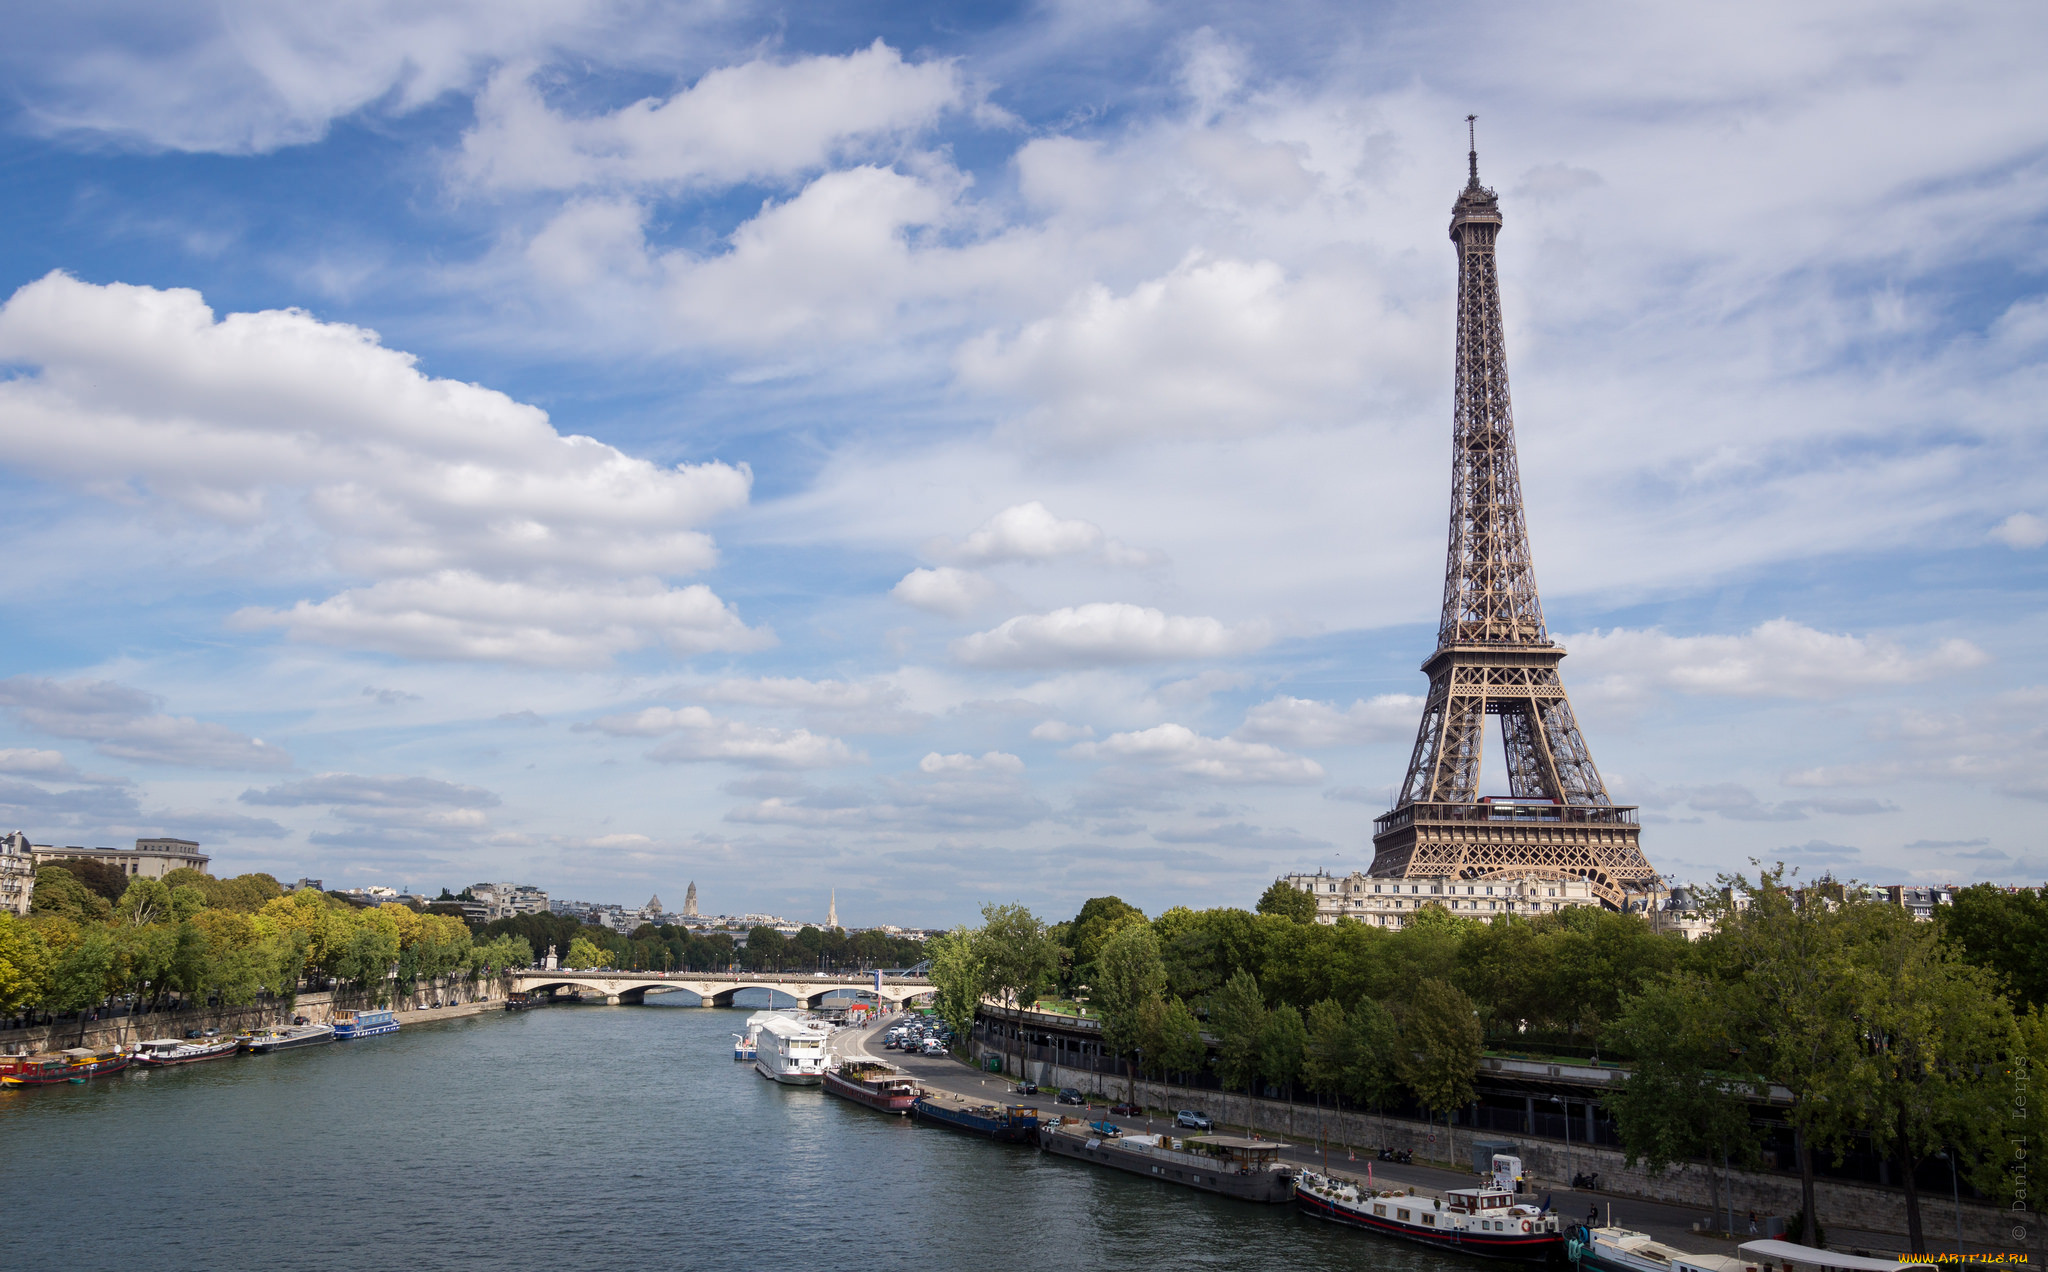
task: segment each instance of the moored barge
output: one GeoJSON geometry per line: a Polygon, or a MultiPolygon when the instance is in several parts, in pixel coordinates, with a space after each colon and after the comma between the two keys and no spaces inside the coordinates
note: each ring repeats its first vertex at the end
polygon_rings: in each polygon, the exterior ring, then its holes
{"type": "Polygon", "coordinates": [[[358,1039],[396,1032],[401,1028],[393,1011],[386,1009],[367,1009],[356,1011],[341,1011],[333,1014],[333,1032],[337,1040],[358,1039]]]}
{"type": "Polygon", "coordinates": [[[913,1119],[977,1135],[1000,1142],[1034,1143],[1040,1122],[1037,1107],[979,1102],[943,1092],[927,1091],[912,1103],[910,1112],[913,1119]]]}
{"type": "Polygon", "coordinates": [[[308,1024],[265,1029],[241,1034],[236,1038],[241,1050],[252,1053],[261,1054],[307,1046],[329,1043],[334,1040],[336,1031],[331,1024],[308,1024]]]}
{"type": "Polygon", "coordinates": [[[223,1058],[235,1054],[239,1049],[239,1039],[231,1036],[226,1038],[154,1039],[141,1042],[134,1057],[134,1063],[145,1068],[157,1068],[223,1058]]]}
{"type": "Polygon", "coordinates": [[[1757,1272],[1757,1261],[1728,1255],[1688,1253],[1662,1243],[1644,1233],[1611,1226],[1591,1227],[1571,1225],[1564,1248],[1568,1259],[1581,1272],[1757,1272]]]}
{"type": "Polygon", "coordinates": [[[1281,1142],[1220,1135],[1207,1135],[1182,1138],[1165,1135],[1114,1133],[1114,1126],[1065,1118],[1040,1124],[1038,1138],[1040,1150],[1212,1193],[1264,1204],[1283,1204],[1293,1198],[1294,1170],[1280,1162],[1280,1153],[1289,1146],[1281,1142]]]}
{"type": "Polygon", "coordinates": [[[1485,1257],[1530,1262],[1552,1261],[1564,1256],[1564,1235],[1556,1213],[1518,1202],[1511,1189],[1495,1186],[1447,1190],[1440,1198],[1403,1189],[1380,1191],[1305,1170],[1295,1181],[1294,1196],[1300,1210],[1309,1216],[1413,1242],[1485,1257]]]}
{"type": "Polygon", "coordinates": [[[822,1085],[827,1092],[885,1112],[908,1115],[919,1093],[917,1085],[911,1076],[889,1064],[871,1061],[849,1061],[825,1072],[822,1085]]]}
{"type": "Polygon", "coordinates": [[[119,1049],[71,1048],[60,1052],[0,1058],[0,1086],[15,1087],[42,1086],[84,1081],[124,1070],[131,1062],[131,1053],[119,1049]]]}

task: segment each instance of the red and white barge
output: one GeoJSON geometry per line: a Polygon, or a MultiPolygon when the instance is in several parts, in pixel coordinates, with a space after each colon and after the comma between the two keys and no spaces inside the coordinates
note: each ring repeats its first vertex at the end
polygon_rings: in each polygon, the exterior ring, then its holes
{"type": "Polygon", "coordinates": [[[868,1061],[848,1061],[824,1073],[823,1086],[827,1092],[885,1112],[908,1115],[920,1093],[914,1078],[887,1063],[868,1061]]]}
{"type": "Polygon", "coordinates": [[[1310,1216],[1388,1236],[1473,1255],[1526,1262],[1547,1262],[1563,1258],[1565,1235],[1556,1212],[1520,1202],[1512,1189],[1496,1186],[1446,1190],[1440,1197],[1406,1189],[1378,1190],[1304,1170],[1295,1181],[1295,1198],[1300,1211],[1310,1216]]]}

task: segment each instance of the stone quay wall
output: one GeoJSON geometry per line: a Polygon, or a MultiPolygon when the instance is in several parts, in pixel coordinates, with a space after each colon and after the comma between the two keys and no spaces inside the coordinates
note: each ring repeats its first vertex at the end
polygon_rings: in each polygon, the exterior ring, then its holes
{"type": "MultiPolygon", "coordinates": [[[[83,1046],[132,1045],[148,1037],[182,1037],[188,1030],[215,1028],[225,1034],[289,1023],[293,1016],[303,1016],[314,1023],[330,1023],[334,1012],[372,1006],[369,994],[352,988],[301,993],[289,1007],[281,1001],[266,1001],[240,1007],[210,1008],[196,1005],[181,1011],[104,1017],[81,1024],[76,1018],[22,1029],[0,1031],[0,1053],[37,1052],[83,1046]]],[[[480,977],[473,981],[451,978],[419,984],[412,996],[391,993],[388,1002],[402,1026],[502,1009],[508,983],[497,977],[480,977]],[[438,1001],[444,1005],[438,1008],[427,1006],[438,1001]]]]}
{"type": "MultiPolygon", "coordinates": [[[[1362,1155],[1382,1147],[1412,1152],[1414,1160],[1469,1171],[1473,1139],[1514,1142],[1535,1192],[1566,1189],[1573,1175],[1590,1170],[1600,1177],[1600,1194],[1699,1208],[1703,1215],[1720,1211],[1723,1201],[1718,1169],[1688,1163],[1654,1174],[1641,1164],[1630,1168],[1620,1150],[1458,1127],[1448,1141],[1444,1126],[1354,1111],[1320,1110],[1314,1106],[1138,1079],[1136,1100],[1152,1108],[1200,1107],[1218,1121],[1306,1146],[1317,1142],[1319,1126],[1334,1152],[1356,1150],[1362,1155]]],[[[1823,1178],[1816,1179],[1816,1207],[1824,1230],[1839,1229],[1902,1238],[1907,1234],[1903,1190],[1823,1178]]],[[[1801,1183],[1796,1173],[1733,1170],[1728,1175],[1739,1225],[1751,1209],[1762,1215],[1790,1216],[1801,1208],[1801,1183]]],[[[1124,1100],[1131,1084],[1125,1077],[1038,1061],[1022,1062],[1014,1054],[1005,1058],[1009,1076],[1049,1087],[1073,1087],[1109,1102],[1124,1100]]],[[[1960,1206],[1963,1239],[1997,1249],[2020,1249],[2011,1233],[2017,1221],[1993,1206],[1965,1203],[1960,1206]]],[[[1923,1191],[1920,1199],[1924,1232],[1944,1249],[1956,1231],[1957,1208],[1948,1196],[1923,1191]]],[[[970,1053],[977,1062],[1003,1054],[974,1037],[970,1053]]],[[[2041,1226],[2030,1212],[2023,1221],[2030,1245],[2041,1226]]]]}

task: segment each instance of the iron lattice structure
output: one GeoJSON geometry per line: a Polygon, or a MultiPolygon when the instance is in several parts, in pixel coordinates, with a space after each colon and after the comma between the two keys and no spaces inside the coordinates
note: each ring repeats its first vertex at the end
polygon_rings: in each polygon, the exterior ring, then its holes
{"type": "Polygon", "coordinates": [[[1658,877],[1640,851],[1636,808],[1612,803],[1575,719],[1557,669],[1566,651],[1547,636],[1534,575],[1518,471],[1495,253],[1502,222],[1496,193],[1478,182],[1475,146],[1468,156],[1470,178],[1454,204],[1449,232],[1459,263],[1451,510],[1445,583],[1437,649],[1422,667],[1431,684],[1402,791],[1395,808],[1376,821],[1374,876],[1465,881],[1501,872],[1555,872],[1587,878],[1605,904],[1627,909],[1631,894],[1659,887],[1658,877]],[[1499,719],[1511,800],[1498,802],[1479,796],[1486,717],[1499,719]]]}

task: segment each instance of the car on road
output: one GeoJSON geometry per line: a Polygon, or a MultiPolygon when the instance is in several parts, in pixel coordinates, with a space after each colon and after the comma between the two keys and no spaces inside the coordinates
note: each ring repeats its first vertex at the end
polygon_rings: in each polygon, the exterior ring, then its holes
{"type": "Polygon", "coordinates": [[[1056,1103],[1064,1105],[1083,1105],[1086,1101],[1081,1091],[1075,1088],[1060,1088],[1056,1096],[1056,1103]]]}
{"type": "Polygon", "coordinates": [[[947,1054],[946,1046],[934,1039],[925,1042],[922,1048],[923,1055],[931,1056],[943,1056],[947,1054]]]}
{"type": "Polygon", "coordinates": [[[1139,1117],[1144,1115],[1144,1111],[1140,1106],[1129,1103],[1120,1103],[1110,1106],[1108,1112],[1113,1116],[1139,1117]]]}
{"type": "Polygon", "coordinates": [[[1175,1123],[1177,1127],[1207,1132],[1213,1130],[1213,1120],[1203,1112],[1192,1110],[1181,1110],[1175,1113],[1175,1123]]]}
{"type": "Polygon", "coordinates": [[[1016,1084],[1015,1088],[1015,1092],[1019,1094],[1031,1095],[1035,1095],[1039,1093],[1039,1089],[1036,1084],[1028,1081],[1016,1084]]]}

